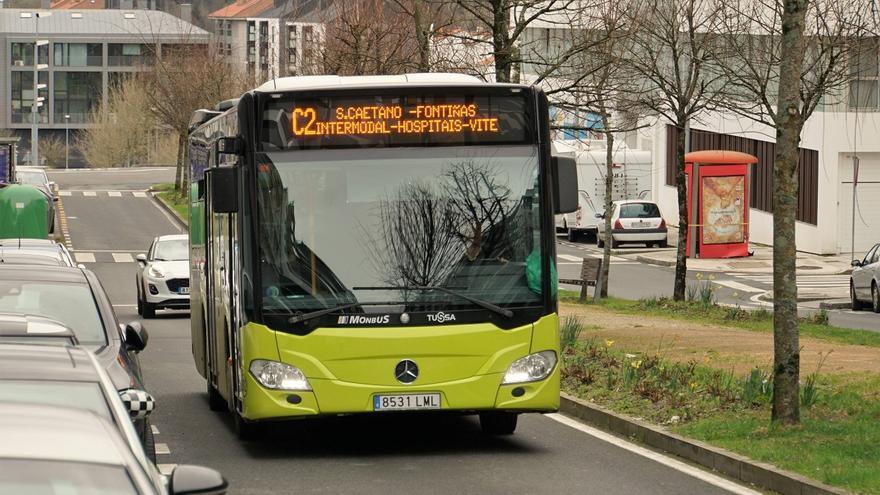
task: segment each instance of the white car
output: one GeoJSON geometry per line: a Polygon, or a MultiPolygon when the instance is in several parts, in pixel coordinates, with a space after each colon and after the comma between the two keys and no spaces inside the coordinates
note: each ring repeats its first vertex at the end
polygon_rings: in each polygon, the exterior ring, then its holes
{"type": "Polygon", "coordinates": [[[137,255],[138,269],[136,274],[138,314],[146,318],[154,317],[158,309],[188,309],[190,305],[189,248],[187,235],[166,235],[154,238],[148,253],[137,255]]]}
{"type": "Polygon", "coordinates": [[[852,260],[853,269],[850,280],[850,293],[852,310],[857,311],[868,307],[876,313],[880,313],[880,243],[870,249],[862,260],[852,260]]]}
{"type": "Polygon", "coordinates": [[[651,201],[639,200],[614,201],[609,215],[597,214],[598,218],[605,219],[599,226],[597,237],[597,245],[602,248],[605,243],[605,228],[604,221],[610,222],[612,226],[611,235],[611,247],[616,248],[625,243],[635,243],[644,244],[649,247],[653,245],[663,248],[667,247],[667,227],[657,204],[651,201]]]}

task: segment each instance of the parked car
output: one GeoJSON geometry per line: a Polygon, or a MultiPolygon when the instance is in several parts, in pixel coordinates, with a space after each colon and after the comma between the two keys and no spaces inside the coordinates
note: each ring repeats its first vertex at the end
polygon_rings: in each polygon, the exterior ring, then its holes
{"type": "Polygon", "coordinates": [[[862,260],[852,260],[853,270],[850,279],[850,294],[852,310],[857,311],[870,307],[876,313],[880,313],[880,243],[870,249],[862,260]]]}
{"type": "Polygon", "coordinates": [[[155,407],[155,400],[144,390],[130,389],[118,391],[90,351],[82,348],[56,346],[52,347],[30,344],[7,344],[5,338],[0,346],[0,403],[26,403],[68,407],[91,411],[111,421],[130,444],[135,455],[145,465],[156,461],[155,444],[148,417],[155,407]],[[147,427],[141,431],[134,429],[133,420],[143,419],[147,427]]]}
{"type": "Polygon", "coordinates": [[[668,246],[667,235],[667,226],[662,216],[658,205],[654,202],[642,200],[613,201],[610,214],[597,214],[597,218],[602,218],[597,236],[597,245],[602,248],[606,242],[604,222],[610,222],[612,226],[611,239],[611,248],[616,248],[625,243],[635,243],[644,244],[649,247],[653,245],[664,248],[668,246]]]}
{"type": "MultiPolygon", "coordinates": [[[[98,361],[108,374],[117,390],[136,389],[145,390],[138,355],[145,348],[148,341],[148,334],[139,321],[131,322],[123,326],[119,324],[111,303],[95,274],[84,268],[52,267],[16,265],[0,265],[0,312],[44,317],[57,321],[71,329],[80,345],[94,352],[98,361]]],[[[142,436],[148,427],[141,418],[135,421],[136,428],[142,436]]]]}
{"type": "Polygon", "coordinates": [[[181,465],[174,469],[167,484],[164,478],[154,466],[145,466],[140,462],[118,430],[110,421],[93,412],[67,408],[27,404],[0,404],[0,481],[0,493],[39,493],[163,495],[204,494],[225,494],[229,484],[217,471],[197,466],[181,465]]]}
{"type": "Polygon", "coordinates": [[[145,318],[153,318],[158,309],[189,309],[190,305],[189,252],[188,235],[166,235],[154,238],[147,254],[137,254],[138,269],[136,275],[138,313],[145,318]]]}
{"type": "Polygon", "coordinates": [[[74,267],[75,263],[70,253],[64,245],[48,239],[0,239],[0,264],[24,264],[74,267]]]}
{"type": "Polygon", "coordinates": [[[48,224],[50,233],[54,233],[55,221],[55,209],[54,202],[58,201],[56,194],[56,184],[48,179],[48,177],[44,169],[39,167],[17,167],[15,173],[15,179],[19,184],[30,185],[39,189],[47,198],[49,206],[49,215],[48,224]]]}

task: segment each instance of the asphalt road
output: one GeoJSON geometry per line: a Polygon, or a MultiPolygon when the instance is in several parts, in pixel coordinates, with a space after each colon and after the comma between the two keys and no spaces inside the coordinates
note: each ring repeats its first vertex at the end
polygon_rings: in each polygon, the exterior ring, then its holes
{"type": "MultiPolygon", "coordinates": [[[[691,467],[677,465],[666,457],[643,453],[624,441],[608,442],[572,426],[557,416],[523,416],[516,434],[502,439],[483,436],[474,417],[402,415],[303,421],[277,425],[265,440],[247,443],[237,440],[229,415],[213,413],[208,408],[204,381],[197,373],[191,360],[188,312],[174,312],[146,322],[151,337],[142,355],[146,384],[159,403],[151,419],[156,427],[160,467],[167,471],[173,464],[196,463],[220,469],[232,484],[231,494],[310,493],[535,493],[672,494],[751,493],[748,489],[691,467]]],[[[62,197],[75,256],[90,254],[96,260],[85,264],[99,275],[122,321],[136,320],[133,253],[145,251],[154,235],[178,232],[169,217],[148,199],[129,192],[144,188],[167,172],[126,170],[52,174],[62,191],[79,191],[62,197]],[[93,196],[81,195],[86,190],[99,191],[93,196]],[[123,192],[112,197],[108,191],[123,192]]]]}

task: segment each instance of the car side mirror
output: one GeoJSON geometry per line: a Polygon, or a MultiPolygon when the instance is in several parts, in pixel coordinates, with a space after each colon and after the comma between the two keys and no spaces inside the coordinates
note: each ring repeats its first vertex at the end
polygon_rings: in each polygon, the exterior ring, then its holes
{"type": "Polygon", "coordinates": [[[48,184],[49,189],[53,192],[54,192],[57,190],[57,186],[56,182],[52,181],[51,180],[48,184]]]}
{"type": "Polygon", "coordinates": [[[147,258],[145,254],[137,254],[136,259],[137,263],[142,266],[146,266],[147,262],[147,258]]]}
{"type": "Polygon", "coordinates": [[[851,266],[856,267],[861,267],[862,265],[861,261],[859,260],[854,260],[851,262],[851,266]]]}
{"type": "Polygon", "coordinates": [[[155,408],[155,400],[151,394],[143,390],[131,388],[119,391],[119,395],[128,412],[131,419],[134,420],[147,418],[155,408]]]}
{"type": "Polygon", "coordinates": [[[578,206],[578,192],[577,169],[576,160],[573,158],[556,156],[551,158],[551,163],[553,167],[554,187],[554,209],[556,214],[572,213],[576,211],[578,206]]]}
{"type": "Polygon", "coordinates": [[[174,495],[206,494],[217,495],[224,495],[228,488],[228,483],[218,471],[206,467],[191,465],[179,465],[171,472],[169,487],[169,494],[174,495]]]}
{"type": "Polygon", "coordinates": [[[139,321],[129,322],[125,327],[125,331],[124,335],[125,339],[125,344],[127,348],[136,352],[142,351],[146,346],[148,342],[148,334],[146,330],[139,321]]]}

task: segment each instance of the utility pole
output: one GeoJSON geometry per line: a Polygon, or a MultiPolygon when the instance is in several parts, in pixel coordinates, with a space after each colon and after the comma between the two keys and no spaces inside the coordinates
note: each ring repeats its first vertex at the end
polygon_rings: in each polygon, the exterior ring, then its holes
{"type": "Polygon", "coordinates": [[[48,40],[39,40],[38,22],[40,17],[47,17],[51,15],[51,12],[23,12],[19,15],[23,18],[33,17],[34,21],[34,43],[33,64],[34,68],[33,75],[33,91],[31,141],[31,166],[39,166],[38,133],[39,109],[43,104],[44,98],[39,97],[39,90],[47,87],[47,85],[39,83],[39,70],[48,68],[47,64],[39,64],[39,48],[42,46],[48,46],[48,40]]]}
{"type": "Polygon", "coordinates": [[[65,114],[64,119],[65,117],[65,122],[66,126],[65,131],[65,169],[67,170],[69,167],[69,126],[70,114],[65,114]]]}

